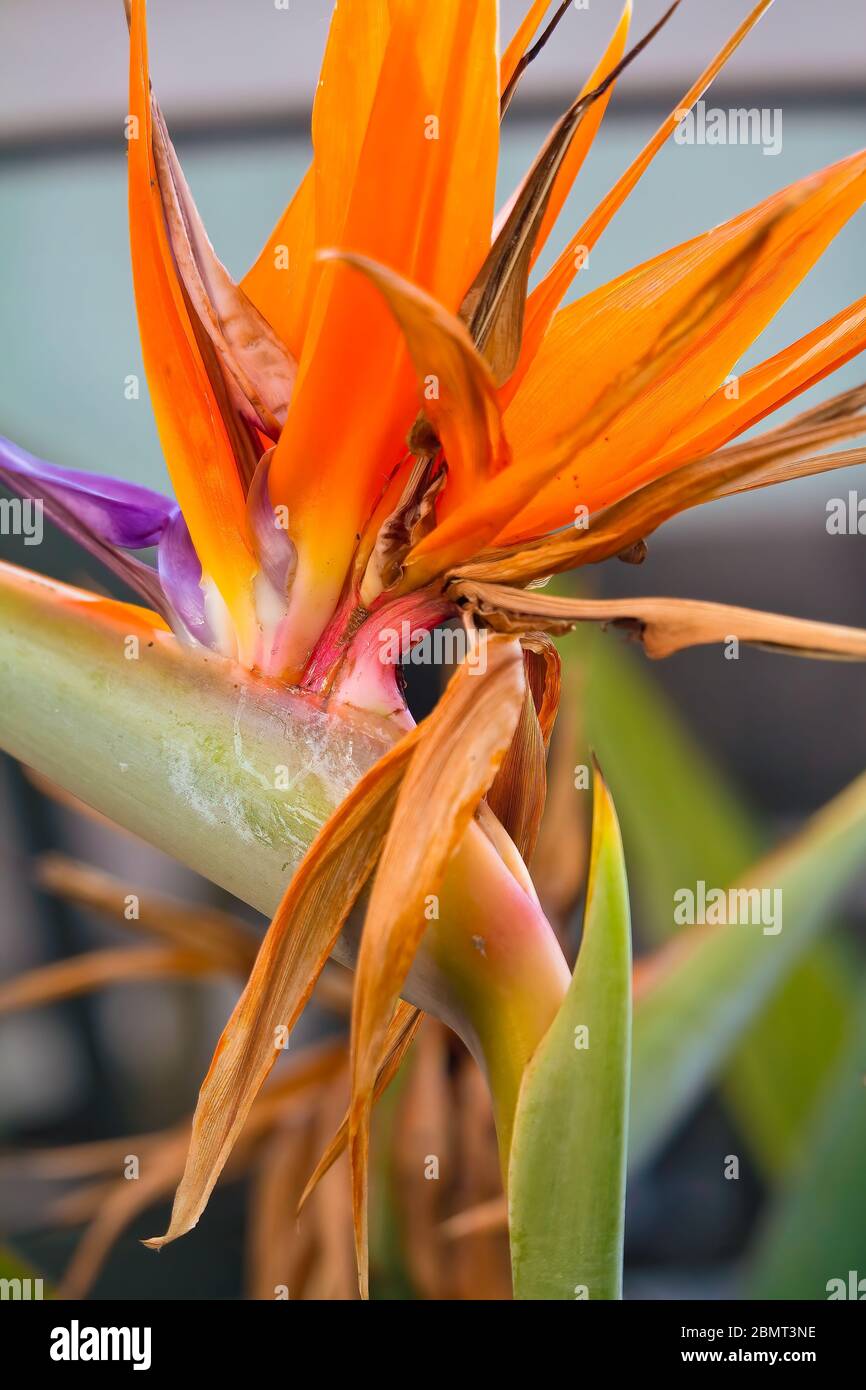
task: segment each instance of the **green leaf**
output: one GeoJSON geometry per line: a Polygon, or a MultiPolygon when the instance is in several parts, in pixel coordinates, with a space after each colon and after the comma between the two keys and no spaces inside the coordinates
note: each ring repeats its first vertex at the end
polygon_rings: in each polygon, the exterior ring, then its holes
{"type": "Polygon", "coordinates": [[[701,876],[707,883],[725,884],[756,859],[763,849],[763,839],[741,796],[717,768],[673,708],[644,657],[636,656],[616,633],[583,631],[561,645],[565,667],[576,665],[584,690],[586,737],[603,766],[618,807],[636,911],[639,904],[643,928],[652,944],[662,943],[672,934],[672,893],[701,876]]]}
{"type": "Polygon", "coordinates": [[[2,1298],[19,1298],[28,1300],[53,1298],[54,1294],[53,1287],[38,1272],[8,1245],[1,1245],[0,1250],[0,1281],[3,1285],[2,1298]]]}
{"type": "Polygon", "coordinates": [[[370,1233],[371,1297],[379,1301],[412,1301],[417,1298],[406,1259],[398,1198],[394,1140],[398,1110],[416,1060],[411,1049],[393,1080],[376,1103],[371,1151],[370,1233]]]}
{"type": "Polygon", "coordinates": [[[866,846],[866,777],[865,773],[811,819],[783,849],[767,857],[739,880],[740,888],[778,890],[782,896],[782,929],[774,936],[758,925],[686,926],[682,935],[659,953],[636,995],[634,1022],[634,1080],[630,1160],[636,1164],[652,1156],[687,1109],[731,1055],[735,1045],[798,959],[808,950],[816,933],[827,923],[834,899],[861,863],[866,846]]]}
{"type": "Polygon", "coordinates": [[[866,1298],[866,1057],[866,990],[860,995],[857,1025],[850,1035],[812,1133],[812,1144],[798,1161],[777,1202],[757,1250],[745,1293],[748,1298],[776,1300],[852,1297],[852,1284],[865,1283],[853,1296],[866,1298]]]}
{"type": "Polygon", "coordinates": [[[808,1143],[824,1093],[847,1040],[856,1007],[855,975],[850,968],[848,943],[837,934],[831,939],[821,939],[807,950],[744,1033],[725,1068],[722,1083],[723,1094],[746,1137],[751,1153],[766,1176],[778,1181],[791,1169],[804,1143],[808,1143]]]}
{"type": "Polygon", "coordinates": [[[509,1220],[515,1296],[522,1299],[567,1300],[582,1298],[609,1300],[621,1298],[623,1236],[631,1038],[631,946],[628,895],[620,833],[612,801],[601,775],[596,771],[591,859],[583,937],[574,975],[562,1007],[526,1069],[517,1106],[509,1172],[509,1220]]]}
{"type": "MultiPolygon", "coordinates": [[[[672,904],[674,891],[702,879],[710,885],[728,886],[764,849],[765,837],[739,796],[678,717],[644,659],[636,656],[613,634],[584,630],[562,646],[565,669],[579,667],[588,737],[603,764],[618,807],[638,920],[651,943],[665,942],[674,930],[672,904]]],[[[854,991],[845,951],[839,941],[823,940],[810,948],[782,981],[744,1033],[721,1077],[722,1091],[756,1161],[769,1179],[786,1172],[809,1128],[825,1083],[838,1059],[854,1006],[854,991]]]]}

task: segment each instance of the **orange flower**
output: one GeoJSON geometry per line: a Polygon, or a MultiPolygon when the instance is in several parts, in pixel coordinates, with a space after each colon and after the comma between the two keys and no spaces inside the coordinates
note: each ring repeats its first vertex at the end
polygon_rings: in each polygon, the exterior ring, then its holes
{"type": "MultiPolygon", "coordinates": [[[[239,640],[249,659],[301,683],[330,684],[348,631],[399,594],[428,589],[460,602],[459,569],[483,553],[500,580],[507,548],[557,532],[716,449],[858,351],[866,340],[866,313],[861,301],[772,361],[747,372],[733,401],[723,385],[739,359],[866,195],[866,154],[854,155],[556,311],[581,262],[666,137],[771,3],[759,3],[527,299],[528,275],[599,127],[625,48],[632,7],[627,3],[604,57],[493,228],[501,94],[511,101],[524,53],[548,6],[536,3],[499,64],[495,1],[359,5],[347,0],[335,12],[313,114],[314,157],[310,170],[236,295],[268,324],[298,368],[266,468],[271,505],[286,517],[292,552],[288,592],[263,600],[242,464],[218,409],[226,358],[211,360],[212,333],[178,267],[166,177],[155,164],[142,3],[133,5],[132,103],[143,137],[130,145],[130,202],[137,298],[147,363],[169,464],[197,553],[242,635],[257,618],[280,629],[267,653],[239,640]]],[[[520,582],[550,572],[543,544],[534,575],[518,567],[520,582]]],[[[271,442],[259,417],[256,466],[271,442]]]]}
{"type": "Polygon", "coordinates": [[[358,1249],[364,1251],[364,1153],[372,1095],[395,1005],[426,926],[425,895],[439,891],[450,911],[436,941],[466,998],[477,980],[474,941],[485,940],[487,996],[470,1021],[490,1074],[504,1152],[521,1071],[560,1002],[568,974],[515,846],[481,802],[488,792],[520,850],[529,852],[540,815],[544,754],[558,698],[557,656],[543,635],[589,619],[629,625],[652,656],[729,637],[812,653],[866,656],[866,633],[690,601],[647,599],[610,603],[558,598],[532,586],[548,575],[618,555],[641,558],[645,537],[679,510],[728,494],[866,459],[866,450],[826,450],[863,432],[864,389],[850,392],[740,446],[724,446],[866,346],[866,298],[725,387],[731,371],[866,196],[866,151],[814,174],[563,308],[559,307],[585,259],[656,153],[773,1],[761,0],[530,292],[528,279],[600,126],[617,78],[672,16],[680,0],[628,54],[629,0],[600,63],[497,218],[494,213],[500,122],[525,71],[568,6],[529,48],[549,6],[536,0],[500,61],[497,0],[341,0],[335,10],[313,113],[313,163],[247,277],[235,285],[208,242],[149,82],[144,0],[131,0],[129,202],[135,297],[151,396],[179,507],[124,485],[58,471],[7,445],[0,456],[0,481],[46,496],[52,515],[128,579],[182,639],[207,645],[259,672],[389,717],[392,729],[408,717],[382,634],[407,629],[406,646],[450,616],[523,638],[523,645],[494,636],[483,681],[463,667],[432,717],[381,757],[326,824],[285,895],[203,1086],[187,1165],[166,1240],[192,1228],[274,1059],[273,1028],[295,1022],[376,860],[380,860],[358,962],[349,1129],[358,1249]],[[492,901],[504,906],[500,941],[465,928],[490,919],[492,901]],[[160,577],[123,553],[157,543],[160,577]]]}
{"type": "MultiPolygon", "coordinates": [[[[464,609],[517,629],[518,598],[478,594],[478,582],[525,583],[611,554],[610,507],[621,539],[651,501],[653,524],[702,499],[693,477],[736,473],[737,458],[717,454],[722,446],[864,348],[866,301],[860,300],[786,350],[742,375],[734,394],[724,384],[742,356],[866,196],[866,153],[852,155],[562,308],[558,307],[589,252],[670,133],[771,4],[760,0],[530,293],[528,278],[602,122],[616,79],[678,6],[625,55],[632,6],[628,0],[603,58],[496,220],[493,215],[501,121],[522,76],[568,7],[561,6],[533,49],[529,46],[549,7],[536,0],[500,61],[497,57],[497,0],[420,5],[416,0],[345,0],[335,11],[313,109],[313,163],[250,272],[237,286],[215,256],[195,208],[150,84],[143,0],[131,0],[129,204],[136,303],[151,396],[181,514],[157,498],[150,532],[160,538],[161,613],[177,632],[308,689],[358,689],[356,654],[373,647],[365,618],[380,626],[389,610],[431,624],[464,609]]],[[[765,454],[745,456],[738,487],[755,486],[834,465],[822,447],[860,432],[861,399],[841,402],[832,427],[811,415],[768,437],[765,454]]],[[[26,492],[30,477],[46,483],[47,468],[9,445],[2,462],[7,483],[26,492]]],[[[125,560],[126,576],[153,605],[155,584],[125,560]]],[[[58,494],[57,518],[71,529],[69,489],[58,494]]],[[[109,536],[104,525],[93,547],[106,559],[109,536]]],[[[544,608],[534,599],[531,626],[545,625],[544,608]]],[[[94,482],[72,474],[79,495],[94,482]]]]}

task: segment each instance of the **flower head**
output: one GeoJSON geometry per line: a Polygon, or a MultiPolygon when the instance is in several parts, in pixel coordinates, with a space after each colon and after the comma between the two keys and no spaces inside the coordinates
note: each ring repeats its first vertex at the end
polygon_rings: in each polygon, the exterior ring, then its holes
{"type": "MultiPolygon", "coordinates": [[[[734,395],[725,383],[742,355],[866,195],[866,154],[852,155],[562,308],[558,307],[608,223],[673,129],[772,1],[761,0],[530,293],[528,279],[599,128],[618,75],[677,8],[626,55],[630,0],[595,71],[498,217],[493,215],[501,123],[525,67],[549,38],[563,7],[533,49],[529,48],[548,7],[535,2],[502,58],[497,57],[497,4],[342,3],[335,11],[313,110],[313,162],[250,272],[236,285],[217,258],[196,210],[150,82],[144,0],[130,5],[129,214],[136,301],[151,397],[179,507],[131,485],[62,471],[4,445],[3,477],[14,488],[44,492],[52,515],[121,572],[181,635],[302,686],[331,689],[359,631],[409,595],[430,623],[468,608],[486,622],[504,603],[511,628],[518,625],[519,600],[478,590],[479,581],[520,584],[623,551],[684,505],[777,478],[829,465],[815,448],[859,430],[859,396],[817,439],[811,417],[742,463],[718,449],[861,349],[866,339],[866,301],[860,300],[778,355],[743,374],[734,395]],[[121,552],[158,544],[158,575],[121,552]]],[[[533,601],[532,625],[544,624],[543,604],[533,601]]]]}
{"type": "Polygon", "coordinates": [[[698,602],[646,599],[610,603],[561,598],[538,586],[548,575],[614,557],[641,560],[647,535],[684,507],[866,458],[863,451],[826,452],[863,432],[864,389],[847,393],[739,446],[730,442],[866,347],[866,298],[728,384],[736,364],[866,197],[866,152],[850,155],[561,308],[604,230],[664,143],[773,0],[760,0],[532,289],[529,281],[603,118],[619,76],[672,17],[680,1],[628,52],[629,0],[600,61],[498,216],[494,208],[501,124],[524,73],[568,7],[564,5],[532,48],[549,4],[537,0],[500,58],[497,0],[341,0],[335,9],[312,116],[313,162],[249,273],[235,284],[208,241],[150,82],[144,0],[131,0],[129,212],[135,297],[150,393],[177,503],[130,485],[41,463],[12,444],[0,444],[0,482],[45,500],[51,517],[117,570],[182,642],[212,649],[265,677],[382,715],[394,733],[411,723],[393,673],[401,645],[383,658],[386,634],[416,635],[452,617],[494,631],[484,678],[474,683],[464,664],[433,716],[383,754],[328,820],[286,892],[205,1081],[167,1240],[193,1227],[274,1059],[273,1026],[292,1026],[378,859],[358,961],[349,1128],[358,1248],[364,1249],[365,1148],[371,1101],[400,991],[427,929],[425,898],[441,893],[444,921],[429,934],[426,985],[448,975],[448,1004],[486,1064],[506,1153],[521,1073],[562,998],[569,976],[525,870],[543,805],[545,752],[558,701],[558,658],[546,635],[592,619],[628,626],[652,656],[731,636],[788,650],[864,657],[866,633],[698,602]],[[156,545],[156,569],[129,553],[156,545]],[[484,998],[477,991],[479,939],[484,947],[484,998]],[[495,916],[502,936],[472,929],[495,916]]]}

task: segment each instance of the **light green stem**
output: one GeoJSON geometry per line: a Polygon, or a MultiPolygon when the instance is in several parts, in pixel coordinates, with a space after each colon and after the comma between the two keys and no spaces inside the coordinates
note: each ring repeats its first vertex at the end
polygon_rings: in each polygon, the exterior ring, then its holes
{"type": "MultiPolygon", "coordinates": [[[[51,585],[24,572],[0,568],[0,746],[104,814],[269,916],[318,830],[356,782],[401,732],[371,715],[326,712],[321,703],[202,651],[185,648],[129,609],[51,585]]],[[[508,1150],[513,1110],[524,1066],[551,1021],[568,985],[568,972],[556,939],[537,905],[517,882],[480,828],[473,824],[442,886],[440,920],[431,924],[406,985],[405,997],[452,1025],[482,1061],[491,1082],[504,1156],[508,1150]]],[[[351,925],[343,933],[335,956],[353,964],[357,942],[351,925]]]]}

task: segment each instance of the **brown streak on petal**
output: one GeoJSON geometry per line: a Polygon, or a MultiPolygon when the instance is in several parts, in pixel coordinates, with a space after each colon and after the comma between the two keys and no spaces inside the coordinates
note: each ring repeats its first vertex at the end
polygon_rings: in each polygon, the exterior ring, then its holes
{"type": "Polygon", "coordinates": [[[276,441],[286,418],[298,366],[241,288],[235,284],[213,250],[183,174],[156,99],[152,97],[153,149],[167,229],[178,272],[196,317],[210,339],[230,383],[245,404],[248,417],[276,441]]]}
{"type": "Polygon", "coordinates": [[[563,532],[485,554],[455,570],[455,577],[493,582],[526,583],[539,577],[610,559],[683,511],[743,491],[752,490],[864,462],[862,449],[814,453],[830,444],[866,433],[866,387],[858,387],[806,412],[786,424],[748,440],[685,463],[636,490],[590,517],[586,530],[563,532]]]}
{"type": "Polygon", "coordinates": [[[586,112],[600,99],[666,23],[681,1],[675,0],[660,20],[623,58],[593,91],[575,101],[554,128],[517,193],[509,214],[486,259],[461,305],[460,316],[467,324],[474,342],[490,363],[497,385],[505,382],[516,366],[521,348],[528,279],[533,250],[555,181],[572,140],[586,112]]]}

